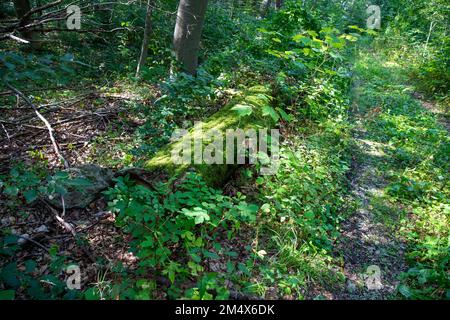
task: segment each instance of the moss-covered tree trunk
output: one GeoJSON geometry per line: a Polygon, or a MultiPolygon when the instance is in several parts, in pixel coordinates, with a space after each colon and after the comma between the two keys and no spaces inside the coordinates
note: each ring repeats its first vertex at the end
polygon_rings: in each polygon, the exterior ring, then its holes
{"type": "MultiPolygon", "coordinates": [[[[273,129],[274,123],[270,117],[263,116],[263,108],[270,103],[271,98],[269,89],[263,86],[256,86],[237,93],[233,100],[226,106],[203,122],[197,124],[178,139],[160,150],[153,158],[146,162],[144,168],[151,171],[158,170],[164,170],[169,176],[176,177],[181,177],[187,170],[194,170],[211,186],[221,186],[228,178],[230,174],[237,168],[238,162],[237,148],[239,143],[237,140],[232,149],[228,149],[228,145],[224,142],[221,156],[224,161],[218,165],[217,163],[211,164],[206,163],[202,159],[200,162],[196,161],[195,148],[195,143],[200,143],[200,147],[202,155],[212,145],[216,138],[222,139],[227,138],[227,130],[231,130],[235,132],[238,128],[245,132],[250,129],[257,131],[260,129],[267,130],[273,129]],[[189,149],[188,157],[192,162],[175,163],[174,159],[174,154],[179,156],[181,150],[189,149]],[[251,114],[245,115],[240,114],[236,109],[245,106],[252,109],[251,114]],[[229,150],[232,154],[232,158],[237,161],[231,163],[228,162],[228,154],[229,150]],[[186,148],[186,142],[190,147],[186,148]],[[212,131],[213,136],[209,135],[212,131]]],[[[249,141],[240,141],[245,144],[249,141]]],[[[218,150],[214,150],[216,154],[218,150]]]]}

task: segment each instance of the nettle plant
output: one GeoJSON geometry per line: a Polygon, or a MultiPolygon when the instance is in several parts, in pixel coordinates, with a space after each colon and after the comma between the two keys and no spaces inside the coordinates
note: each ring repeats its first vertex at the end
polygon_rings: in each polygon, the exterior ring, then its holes
{"type": "Polygon", "coordinates": [[[140,260],[139,265],[143,274],[147,274],[148,269],[153,270],[155,278],[161,276],[168,278],[171,284],[168,294],[173,297],[177,297],[182,294],[180,285],[185,284],[202,275],[197,287],[187,290],[186,294],[196,299],[210,299],[214,297],[207,291],[211,289],[216,293],[215,298],[227,298],[227,292],[218,290],[218,282],[222,281],[216,273],[208,273],[207,261],[219,259],[221,255],[230,262],[230,259],[237,256],[236,252],[224,250],[219,241],[224,238],[232,239],[241,228],[243,223],[250,224],[255,222],[259,206],[245,202],[245,196],[240,194],[233,198],[223,195],[221,191],[208,187],[201,177],[196,174],[189,172],[181,183],[172,190],[170,183],[161,183],[152,188],[137,184],[127,176],[117,178],[115,187],[104,192],[109,200],[109,208],[117,214],[116,220],[118,225],[134,237],[130,247],[140,260]]]}

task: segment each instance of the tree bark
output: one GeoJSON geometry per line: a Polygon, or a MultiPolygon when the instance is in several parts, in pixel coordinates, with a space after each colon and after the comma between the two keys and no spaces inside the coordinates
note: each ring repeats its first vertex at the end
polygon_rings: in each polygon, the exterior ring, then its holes
{"type": "MultiPolygon", "coordinates": [[[[19,20],[23,18],[31,9],[30,1],[28,0],[14,0],[14,5],[17,17],[19,20]]],[[[41,46],[38,35],[35,31],[24,31],[23,30],[22,35],[25,39],[26,40],[30,41],[30,44],[33,49],[39,49],[42,47],[41,46]]],[[[24,19],[26,20],[22,22],[22,24],[26,24],[28,19],[24,19]]]]}
{"type": "Polygon", "coordinates": [[[148,55],[148,46],[150,38],[150,35],[152,31],[152,17],[154,2],[154,0],[148,0],[147,5],[145,23],[144,36],[142,44],[141,52],[139,61],[137,67],[136,73],[136,77],[138,77],[142,69],[145,65],[146,60],[148,55]]]}
{"type": "Polygon", "coordinates": [[[263,0],[261,4],[260,11],[260,17],[263,18],[264,18],[272,3],[272,0],[263,0]]]}
{"type": "Polygon", "coordinates": [[[276,0],[275,4],[275,8],[278,10],[281,9],[281,8],[283,4],[283,0],[276,0]]]}
{"type": "Polygon", "coordinates": [[[208,0],[180,0],[178,10],[173,42],[175,55],[177,60],[183,67],[184,71],[192,75],[195,75],[198,67],[198,52],[203,26],[208,0]]]}

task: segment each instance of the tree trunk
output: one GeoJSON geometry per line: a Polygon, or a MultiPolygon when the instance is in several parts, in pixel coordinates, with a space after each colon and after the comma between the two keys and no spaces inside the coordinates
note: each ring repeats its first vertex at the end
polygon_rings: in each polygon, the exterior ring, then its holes
{"type": "Polygon", "coordinates": [[[275,4],[275,8],[278,10],[281,9],[281,8],[283,4],[283,0],[276,0],[275,4]]]}
{"type": "Polygon", "coordinates": [[[264,18],[272,3],[272,0],[263,0],[261,4],[260,11],[260,17],[263,18],[264,18]]]}
{"type": "MultiPolygon", "coordinates": [[[[30,1],[28,0],[14,0],[14,5],[17,17],[19,20],[23,17],[31,10],[30,1]]],[[[30,44],[33,49],[39,49],[42,47],[41,46],[37,32],[33,31],[24,31],[23,30],[22,35],[25,39],[26,40],[30,41],[30,44]]],[[[26,24],[28,19],[25,19],[22,23],[22,25],[26,24]]]]}
{"type": "Polygon", "coordinates": [[[148,54],[148,47],[151,31],[152,33],[152,14],[153,10],[154,0],[148,0],[147,5],[145,23],[144,35],[142,45],[140,57],[137,67],[136,73],[136,77],[138,77],[141,71],[145,64],[148,54]]]}
{"type": "Polygon", "coordinates": [[[198,52],[208,0],[180,0],[178,10],[173,42],[175,55],[177,60],[182,66],[184,71],[195,76],[198,65],[198,52]]]}

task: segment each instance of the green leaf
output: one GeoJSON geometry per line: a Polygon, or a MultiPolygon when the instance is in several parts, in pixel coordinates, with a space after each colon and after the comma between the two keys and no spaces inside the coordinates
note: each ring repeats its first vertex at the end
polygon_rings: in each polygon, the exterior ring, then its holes
{"type": "Polygon", "coordinates": [[[34,271],[36,269],[37,263],[33,260],[28,260],[24,262],[26,263],[25,264],[26,272],[30,273],[34,271]]]}
{"type": "Polygon", "coordinates": [[[225,253],[227,254],[227,255],[231,257],[238,257],[238,253],[234,251],[229,251],[225,253]]]}
{"type": "Polygon", "coordinates": [[[218,260],[219,258],[218,254],[214,252],[206,251],[206,249],[203,253],[206,258],[209,258],[214,260],[218,260]]]}
{"type": "Polygon", "coordinates": [[[250,271],[248,269],[245,264],[241,263],[238,264],[238,269],[243,273],[249,276],[251,275],[250,271]]]}
{"type": "Polygon", "coordinates": [[[5,245],[9,245],[16,244],[18,239],[19,238],[15,235],[9,235],[5,237],[4,238],[3,240],[5,245]]]}
{"type": "Polygon", "coordinates": [[[191,217],[195,219],[195,224],[200,224],[204,222],[205,221],[209,221],[210,219],[209,215],[208,215],[207,211],[199,207],[195,207],[191,210],[185,208],[183,208],[182,211],[186,216],[191,217]]]}
{"type": "Polygon", "coordinates": [[[244,202],[241,202],[238,206],[237,208],[239,209],[240,213],[241,216],[247,220],[251,221],[255,221],[256,219],[256,215],[260,207],[254,204],[250,204],[250,205],[244,202]]]}
{"type": "Polygon", "coordinates": [[[4,291],[0,291],[0,300],[14,300],[15,296],[15,291],[11,290],[2,290],[4,291]]]}
{"type": "Polygon", "coordinates": [[[280,115],[283,120],[287,122],[291,122],[293,119],[293,117],[285,112],[284,110],[278,107],[277,109],[276,107],[276,109],[280,115]]]}
{"type": "Polygon", "coordinates": [[[33,201],[37,199],[38,195],[37,191],[33,189],[32,189],[25,191],[23,194],[27,203],[29,204],[33,202],[33,201]]]}
{"type": "Polygon", "coordinates": [[[98,293],[95,288],[90,288],[86,290],[84,294],[86,300],[99,300],[100,298],[100,297],[98,293]]]}
{"type": "Polygon", "coordinates": [[[16,288],[18,288],[21,284],[21,282],[18,276],[17,264],[15,263],[10,263],[3,267],[0,274],[1,278],[4,282],[5,283],[11,287],[16,288]]]}
{"type": "Polygon", "coordinates": [[[314,219],[315,215],[314,212],[310,211],[306,211],[308,212],[305,212],[304,216],[308,219],[314,219]]]}
{"type": "Polygon", "coordinates": [[[4,193],[9,196],[17,196],[19,191],[19,189],[15,186],[10,186],[5,188],[4,193]]]}
{"type": "Polygon", "coordinates": [[[197,263],[200,263],[201,261],[201,257],[198,255],[194,253],[191,253],[190,255],[193,261],[197,263]]]}
{"type": "Polygon", "coordinates": [[[146,239],[145,241],[141,243],[141,247],[144,248],[152,248],[154,246],[154,242],[152,237],[150,236],[146,236],[145,239],[146,239]]]}
{"type": "Polygon", "coordinates": [[[407,298],[411,298],[412,296],[412,294],[408,286],[401,284],[403,285],[399,285],[398,289],[401,294],[407,298]]]}
{"type": "Polygon", "coordinates": [[[262,185],[265,181],[266,180],[262,177],[258,177],[255,181],[256,184],[258,185],[262,185]]]}
{"type": "Polygon", "coordinates": [[[314,37],[318,37],[318,35],[316,31],[312,30],[308,30],[306,31],[310,36],[314,37]]]}
{"type": "Polygon", "coordinates": [[[227,271],[228,273],[232,273],[235,269],[235,265],[230,261],[229,262],[228,260],[226,265],[227,271]]]}
{"type": "Polygon", "coordinates": [[[251,115],[253,111],[253,107],[251,105],[243,104],[238,104],[233,107],[230,109],[236,111],[239,116],[241,117],[251,115]]]}
{"type": "Polygon", "coordinates": [[[312,41],[310,37],[300,34],[298,34],[292,38],[293,40],[294,41],[298,43],[300,42],[304,45],[307,46],[311,45],[312,41]]]}
{"type": "Polygon", "coordinates": [[[262,107],[262,114],[263,116],[267,116],[269,115],[274,121],[275,122],[279,122],[277,121],[281,118],[280,117],[276,110],[270,106],[268,105],[266,105],[262,107]]]}

